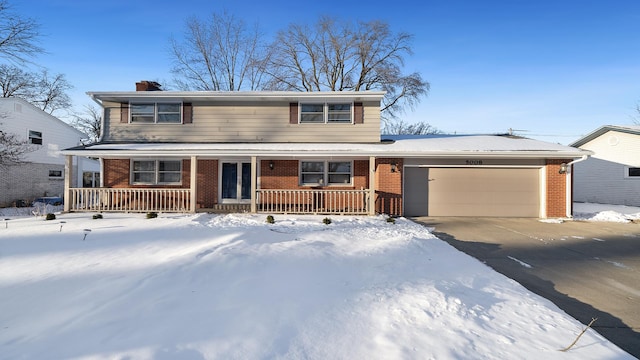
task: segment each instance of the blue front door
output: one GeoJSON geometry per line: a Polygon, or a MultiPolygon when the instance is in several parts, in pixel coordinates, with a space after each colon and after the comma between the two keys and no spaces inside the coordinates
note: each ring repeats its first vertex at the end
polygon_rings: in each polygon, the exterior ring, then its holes
{"type": "Polygon", "coordinates": [[[251,164],[247,162],[222,162],[221,187],[221,192],[222,202],[228,203],[239,202],[249,202],[251,198],[251,164]]]}

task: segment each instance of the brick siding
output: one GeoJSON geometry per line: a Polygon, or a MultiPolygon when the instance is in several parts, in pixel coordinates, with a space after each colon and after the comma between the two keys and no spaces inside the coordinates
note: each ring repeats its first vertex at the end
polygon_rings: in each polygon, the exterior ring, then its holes
{"type": "Polygon", "coordinates": [[[381,158],[376,160],[376,193],[375,208],[377,213],[382,213],[394,216],[398,216],[402,215],[402,204],[403,162],[403,158],[381,158]],[[392,169],[392,163],[396,167],[395,172],[392,169]]]}
{"type": "Polygon", "coordinates": [[[104,187],[111,188],[190,188],[190,160],[182,160],[182,181],[180,185],[137,185],[130,184],[130,159],[105,159],[103,163],[104,165],[104,187]]]}
{"type": "MultiPolygon", "coordinates": [[[[64,165],[36,163],[24,163],[26,164],[13,165],[5,168],[0,171],[0,207],[7,207],[14,206],[17,201],[21,201],[28,205],[32,203],[35,198],[45,196],[63,196],[64,188],[64,178],[49,178],[49,170],[60,170],[64,175],[64,165]]],[[[77,169],[74,165],[74,176],[72,180],[73,187],[77,184],[76,173],[77,169]]]]}
{"type": "Polygon", "coordinates": [[[550,160],[552,159],[546,161],[546,168],[547,176],[546,180],[547,192],[546,196],[547,208],[547,217],[566,217],[566,186],[567,174],[560,174],[559,171],[561,164],[570,162],[572,160],[550,160]]]}
{"type": "Polygon", "coordinates": [[[217,197],[218,195],[218,160],[198,160],[197,191],[197,208],[211,208],[218,203],[217,197]]]}

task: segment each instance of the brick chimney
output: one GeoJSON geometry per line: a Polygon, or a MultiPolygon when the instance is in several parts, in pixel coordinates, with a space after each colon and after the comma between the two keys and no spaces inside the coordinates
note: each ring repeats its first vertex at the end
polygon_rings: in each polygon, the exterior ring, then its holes
{"type": "Polygon", "coordinates": [[[142,80],[144,81],[137,82],[136,85],[136,91],[162,91],[161,86],[162,85],[158,83],[153,81],[142,80]]]}

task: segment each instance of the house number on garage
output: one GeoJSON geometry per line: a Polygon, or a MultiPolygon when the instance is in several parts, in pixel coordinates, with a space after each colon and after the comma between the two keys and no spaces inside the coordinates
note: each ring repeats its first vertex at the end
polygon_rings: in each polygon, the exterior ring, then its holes
{"type": "Polygon", "coordinates": [[[466,165],[483,165],[483,161],[481,160],[466,160],[466,165]]]}

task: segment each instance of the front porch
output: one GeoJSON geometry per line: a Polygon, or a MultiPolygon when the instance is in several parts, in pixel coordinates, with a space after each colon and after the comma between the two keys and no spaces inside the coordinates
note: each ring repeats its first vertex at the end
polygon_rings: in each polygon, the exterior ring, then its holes
{"type": "MultiPolygon", "coordinates": [[[[79,212],[235,212],[252,212],[252,203],[238,204],[218,204],[212,208],[203,208],[191,209],[191,189],[155,189],[133,188],[70,188],[68,198],[65,204],[66,211],[79,212]]],[[[369,214],[370,198],[369,190],[294,190],[258,189],[255,193],[255,212],[274,214],[318,214],[365,215],[369,214]]]]}
{"type": "Polygon", "coordinates": [[[223,157],[197,156],[169,158],[181,161],[179,181],[169,185],[151,184],[138,184],[134,182],[134,159],[123,157],[103,158],[101,188],[72,188],[69,180],[72,176],[72,155],[67,155],[65,170],[65,193],[64,212],[179,212],[183,213],[210,212],[216,213],[241,212],[276,214],[315,214],[374,215],[378,213],[401,215],[401,184],[400,159],[395,158],[357,157],[333,157],[323,163],[316,157],[298,157],[294,159],[278,157],[223,157]],[[302,173],[302,162],[318,163],[328,169],[330,165],[341,170],[325,173],[302,173]]]}

